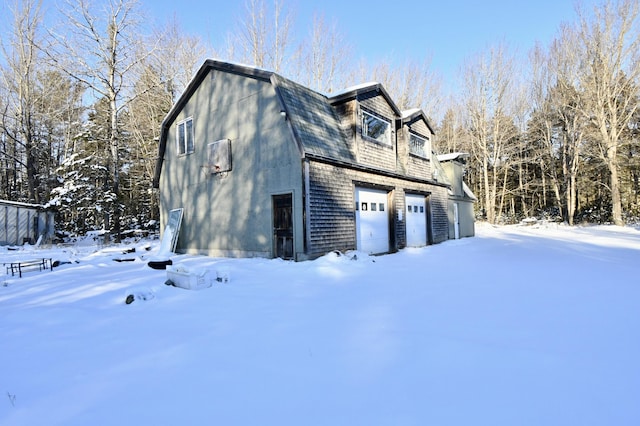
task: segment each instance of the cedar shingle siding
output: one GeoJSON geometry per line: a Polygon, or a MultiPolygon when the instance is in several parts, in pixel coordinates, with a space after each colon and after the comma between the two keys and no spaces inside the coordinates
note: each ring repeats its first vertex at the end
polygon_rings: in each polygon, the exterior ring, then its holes
{"type": "Polygon", "coordinates": [[[395,134],[395,130],[392,131],[391,139],[391,143],[387,145],[367,138],[362,136],[362,116],[364,111],[383,119],[389,120],[393,129],[396,117],[396,114],[385,99],[376,92],[370,92],[357,98],[360,105],[360,109],[357,114],[356,131],[356,137],[358,149],[358,160],[361,164],[386,170],[394,171],[396,169],[395,134]]]}
{"type": "Polygon", "coordinates": [[[433,243],[439,243],[449,239],[448,224],[449,223],[447,207],[448,197],[446,190],[441,189],[434,192],[430,198],[432,217],[432,221],[433,243]]]}
{"type": "MultiPolygon", "coordinates": [[[[389,252],[406,247],[405,195],[409,194],[426,196],[427,241],[434,244],[450,238],[450,183],[442,179],[434,180],[434,158],[429,151],[426,159],[409,153],[409,135],[411,131],[426,139],[433,140],[433,132],[424,114],[418,110],[403,114],[379,83],[358,86],[328,97],[272,72],[208,59],[163,122],[154,185],[160,189],[162,227],[167,221],[166,213],[173,208],[184,208],[183,228],[178,239],[178,251],[219,256],[276,256],[283,235],[291,235],[292,258],[299,260],[315,258],[333,250],[358,250],[355,199],[357,188],[382,190],[388,194],[386,212],[375,211],[377,221],[389,229],[389,252]],[[233,168],[221,175],[201,167],[206,161],[206,143],[230,139],[233,168]],[[195,130],[195,152],[189,155],[178,155],[175,150],[176,122],[192,116],[195,130]],[[386,143],[362,135],[362,123],[364,111],[389,123],[390,142],[386,143]],[[281,215],[275,232],[274,212],[276,200],[291,200],[291,232],[283,234],[281,215]]],[[[380,191],[359,191],[370,196],[379,197],[380,191]]]]}
{"type": "Polygon", "coordinates": [[[389,190],[393,196],[389,211],[392,216],[395,229],[395,249],[404,248],[406,244],[405,231],[405,221],[398,221],[398,211],[405,211],[404,197],[406,193],[416,193],[429,194],[429,200],[433,225],[432,230],[433,244],[448,240],[448,222],[447,201],[448,197],[446,188],[406,181],[398,178],[392,178],[317,162],[310,162],[310,215],[311,229],[309,255],[320,255],[332,250],[344,250],[355,249],[354,194],[355,187],[364,183],[389,190]]]}
{"type": "Polygon", "coordinates": [[[310,225],[309,245],[308,249],[309,255],[321,255],[333,250],[355,250],[355,232],[354,215],[353,188],[347,169],[317,162],[311,162],[309,169],[309,209],[308,213],[310,225]]]}
{"type": "Polygon", "coordinates": [[[405,173],[410,176],[415,177],[431,177],[432,172],[429,158],[426,159],[416,155],[409,153],[409,143],[410,133],[414,133],[423,138],[431,140],[431,132],[424,121],[416,119],[403,128],[402,138],[403,142],[401,145],[406,149],[407,155],[402,157],[406,158],[406,164],[405,173]]]}

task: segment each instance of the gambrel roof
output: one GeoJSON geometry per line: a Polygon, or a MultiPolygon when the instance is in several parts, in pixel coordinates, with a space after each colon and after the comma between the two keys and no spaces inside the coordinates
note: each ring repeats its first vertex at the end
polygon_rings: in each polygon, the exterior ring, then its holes
{"type": "Polygon", "coordinates": [[[159,179],[166,147],[168,130],[177,117],[179,113],[211,70],[218,70],[261,80],[272,84],[278,96],[283,110],[289,122],[302,156],[311,155],[316,157],[336,159],[343,161],[354,161],[353,156],[347,145],[346,138],[341,128],[339,117],[326,96],[314,91],[273,72],[243,65],[235,64],[209,59],[203,64],[162,123],[159,144],[159,156],[157,161],[153,184],[157,188],[159,184],[159,179]]]}
{"type": "Polygon", "coordinates": [[[278,94],[291,125],[295,136],[302,149],[302,156],[309,154],[318,157],[337,159],[344,161],[354,161],[353,155],[349,149],[336,112],[328,101],[327,97],[277,74],[273,74],[271,80],[278,94]]]}
{"type": "MultiPolygon", "coordinates": [[[[373,82],[351,87],[339,93],[327,96],[292,81],[274,72],[254,67],[210,59],[205,61],[180,97],[162,122],[159,143],[159,154],[154,175],[153,186],[158,188],[169,129],[179,114],[205,78],[213,69],[263,81],[272,84],[281,104],[282,111],[289,123],[301,156],[309,156],[340,161],[354,164],[355,159],[349,147],[348,141],[341,125],[340,118],[334,106],[373,92],[382,95],[397,116],[403,123],[408,121],[409,117],[403,117],[402,113],[381,84],[373,82]]],[[[419,116],[424,119],[431,131],[431,127],[422,112],[410,114],[412,120],[419,116]]]]}

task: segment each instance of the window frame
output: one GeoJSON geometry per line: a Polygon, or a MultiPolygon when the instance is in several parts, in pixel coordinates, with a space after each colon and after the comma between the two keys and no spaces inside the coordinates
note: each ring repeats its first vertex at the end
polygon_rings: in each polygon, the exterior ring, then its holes
{"type": "Polygon", "coordinates": [[[195,140],[194,132],[193,117],[189,117],[185,119],[180,121],[176,125],[176,142],[177,152],[179,156],[183,156],[191,154],[195,151],[195,140]]]}
{"type": "Polygon", "coordinates": [[[361,134],[363,138],[377,142],[387,146],[392,146],[392,122],[387,119],[367,111],[362,110],[361,129],[361,134]],[[374,120],[376,120],[386,124],[386,131],[381,135],[385,135],[384,140],[378,137],[371,136],[369,133],[369,129],[370,127],[367,123],[367,117],[370,117],[374,120]]]}
{"type": "Polygon", "coordinates": [[[409,145],[409,153],[424,159],[429,160],[430,158],[430,138],[419,135],[413,132],[409,132],[409,139],[408,143],[409,145]],[[414,149],[414,145],[413,140],[416,139],[422,142],[422,152],[418,152],[414,149]]]}

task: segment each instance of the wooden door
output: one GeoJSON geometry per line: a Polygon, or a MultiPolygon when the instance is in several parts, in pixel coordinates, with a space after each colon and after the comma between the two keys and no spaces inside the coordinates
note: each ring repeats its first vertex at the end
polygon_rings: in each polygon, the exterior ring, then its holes
{"type": "Polygon", "coordinates": [[[273,211],[274,250],[274,257],[286,259],[293,259],[294,255],[293,232],[292,201],[292,194],[285,194],[283,195],[275,195],[272,197],[273,211]]]}

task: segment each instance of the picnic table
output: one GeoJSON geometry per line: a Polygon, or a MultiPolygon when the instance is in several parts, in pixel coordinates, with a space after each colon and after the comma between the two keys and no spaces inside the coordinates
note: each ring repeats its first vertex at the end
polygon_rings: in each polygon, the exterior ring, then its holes
{"type": "Polygon", "coordinates": [[[13,277],[18,272],[19,277],[22,278],[22,273],[28,270],[35,270],[36,268],[40,271],[48,269],[52,270],[52,258],[39,258],[37,259],[25,260],[16,262],[2,263],[6,268],[6,274],[8,274],[10,270],[13,277]]]}

